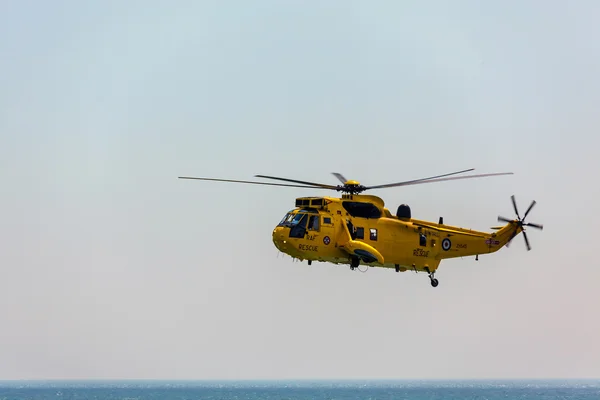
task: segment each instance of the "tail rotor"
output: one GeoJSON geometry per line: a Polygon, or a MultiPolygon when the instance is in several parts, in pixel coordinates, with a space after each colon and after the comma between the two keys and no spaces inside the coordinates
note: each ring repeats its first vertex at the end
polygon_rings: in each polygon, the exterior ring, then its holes
{"type": "MultiPolygon", "coordinates": [[[[524,214],[522,219],[519,214],[514,194],[511,198],[513,206],[517,219],[510,219],[500,216],[498,217],[498,221],[503,222],[510,223],[514,223],[518,226],[522,228],[523,237],[528,251],[530,251],[531,247],[524,227],[527,226],[542,230],[544,225],[533,223],[525,223],[525,219],[537,202],[534,199],[524,214]]],[[[506,245],[508,247],[510,243],[517,233],[515,232],[508,241],[506,245]]]]}

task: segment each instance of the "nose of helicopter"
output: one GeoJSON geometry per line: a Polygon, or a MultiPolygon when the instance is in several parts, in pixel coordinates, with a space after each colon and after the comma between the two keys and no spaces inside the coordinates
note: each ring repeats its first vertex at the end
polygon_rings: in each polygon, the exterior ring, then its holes
{"type": "Polygon", "coordinates": [[[273,229],[272,237],[274,244],[280,251],[284,252],[287,246],[286,240],[285,229],[285,228],[281,226],[278,226],[273,229]]]}

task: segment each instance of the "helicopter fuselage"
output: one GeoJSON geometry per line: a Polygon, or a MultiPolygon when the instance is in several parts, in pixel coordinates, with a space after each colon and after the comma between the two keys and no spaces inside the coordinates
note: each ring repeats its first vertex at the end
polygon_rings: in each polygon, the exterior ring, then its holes
{"type": "Polygon", "coordinates": [[[288,212],[275,228],[272,235],[275,246],[282,252],[300,260],[317,261],[355,266],[362,264],[380,267],[395,268],[397,272],[411,270],[433,273],[438,267],[441,260],[447,258],[471,256],[495,252],[505,245],[511,237],[520,232],[521,228],[512,222],[502,227],[496,232],[488,233],[412,219],[408,205],[401,205],[395,216],[385,207],[383,200],[377,196],[345,194],[341,198],[329,197],[304,197],[296,199],[296,208],[288,212]]]}
{"type": "Polygon", "coordinates": [[[470,179],[514,174],[510,172],[480,174],[456,176],[475,169],[471,168],[464,170],[418,179],[372,186],[365,186],[354,180],[347,180],[341,173],[332,173],[342,184],[334,185],[263,175],[254,175],[261,178],[286,182],[280,183],[197,177],[179,177],[179,179],[188,179],[300,188],[316,190],[332,190],[343,193],[341,197],[301,197],[296,199],[295,208],[288,212],[272,232],[272,240],[278,249],[296,259],[302,260],[327,262],[337,264],[350,264],[350,269],[354,270],[361,264],[378,267],[393,268],[398,272],[410,270],[428,272],[432,287],[438,287],[438,280],[433,276],[442,259],[470,256],[475,256],[477,261],[479,255],[496,252],[522,231],[527,250],[531,250],[524,225],[543,230],[543,225],[524,222],[536,201],[532,202],[521,219],[514,195],[510,197],[517,219],[498,217],[505,225],[492,228],[495,232],[484,232],[445,225],[442,218],[436,223],[412,218],[410,207],[405,204],[399,206],[395,216],[386,208],[382,199],[376,196],[360,194],[367,190],[388,188],[462,179],[470,179]]]}

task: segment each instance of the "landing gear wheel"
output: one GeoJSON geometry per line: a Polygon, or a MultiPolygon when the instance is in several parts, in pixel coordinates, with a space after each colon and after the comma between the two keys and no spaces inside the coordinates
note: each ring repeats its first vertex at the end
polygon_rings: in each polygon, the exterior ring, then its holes
{"type": "Polygon", "coordinates": [[[396,264],[395,266],[395,270],[396,272],[400,272],[400,268],[399,265],[396,264]]]}
{"type": "Polygon", "coordinates": [[[351,260],[350,269],[353,270],[357,268],[358,268],[359,264],[360,264],[360,260],[356,257],[352,257],[351,260]]]}
{"type": "Polygon", "coordinates": [[[430,273],[428,268],[427,270],[429,273],[429,277],[431,282],[432,287],[437,287],[439,282],[438,281],[434,276],[435,271],[430,273]]]}

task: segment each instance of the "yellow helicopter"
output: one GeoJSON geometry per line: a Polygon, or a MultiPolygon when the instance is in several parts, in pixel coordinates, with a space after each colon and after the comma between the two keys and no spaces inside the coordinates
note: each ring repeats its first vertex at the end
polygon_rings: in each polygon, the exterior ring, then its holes
{"type": "Polygon", "coordinates": [[[491,228],[494,232],[477,231],[444,224],[442,216],[437,223],[412,218],[410,206],[403,204],[399,205],[395,215],[388,210],[380,197],[359,194],[367,190],[396,187],[460,179],[476,178],[514,174],[511,172],[456,176],[474,170],[474,168],[464,170],[415,180],[366,187],[353,180],[348,180],[339,173],[332,173],[342,184],[332,185],[261,175],[255,177],[289,182],[295,184],[288,184],[182,176],[178,179],[188,179],[331,190],[342,192],[341,197],[313,196],[296,198],[294,209],[288,212],[272,231],[272,239],[277,249],[300,261],[306,260],[310,266],[314,261],[338,264],[349,264],[352,271],[362,265],[375,267],[394,268],[396,272],[411,271],[428,273],[432,287],[439,286],[435,274],[442,259],[470,256],[492,253],[509,244],[514,237],[522,232],[527,250],[531,250],[524,226],[543,229],[542,225],[524,222],[536,201],[532,202],[521,219],[513,194],[511,198],[517,219],[497,218],[507,224],[491,228]]]}

